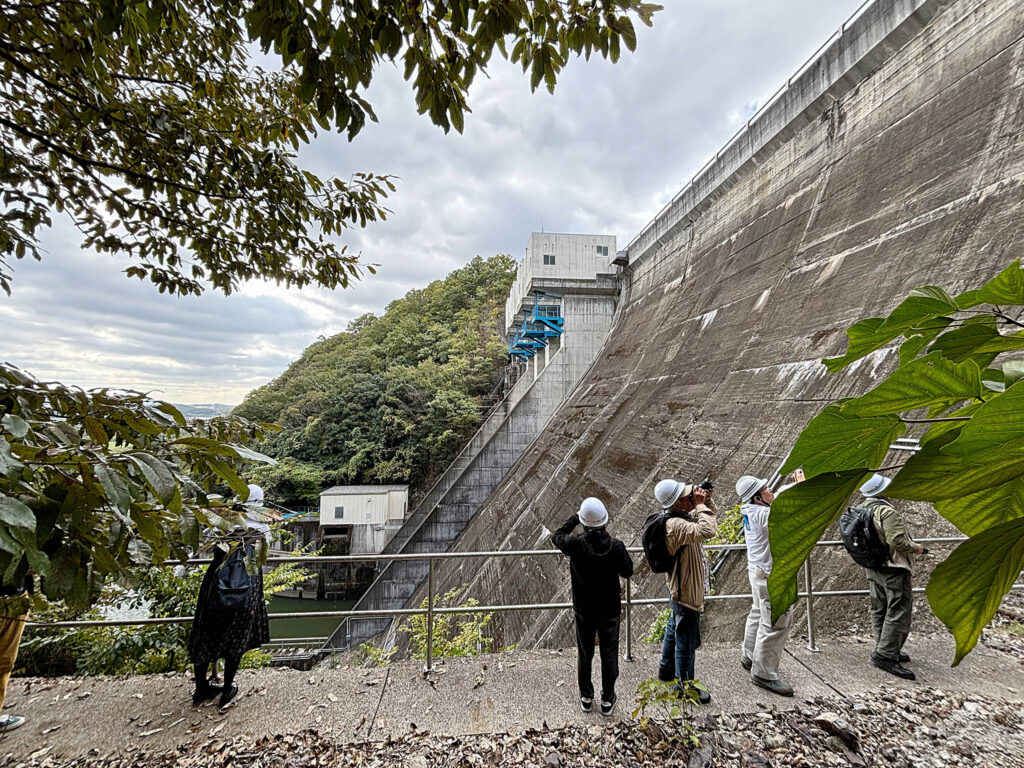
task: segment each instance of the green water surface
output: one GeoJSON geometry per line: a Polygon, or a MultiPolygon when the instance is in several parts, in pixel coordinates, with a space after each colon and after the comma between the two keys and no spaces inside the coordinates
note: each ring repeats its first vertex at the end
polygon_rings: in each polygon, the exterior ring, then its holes
{"type": "MultiPolygon", "coordinates": [[[[270,620],[271,639],[303,637],[325,637],[330,636],[342,620],[338,618],[311,617],[307,618],[270,620]]],[[[316,600],[276,596],[271,599],[268,609],[269,614],[349,610],[354,604],[354,600],[316,600]]]]}

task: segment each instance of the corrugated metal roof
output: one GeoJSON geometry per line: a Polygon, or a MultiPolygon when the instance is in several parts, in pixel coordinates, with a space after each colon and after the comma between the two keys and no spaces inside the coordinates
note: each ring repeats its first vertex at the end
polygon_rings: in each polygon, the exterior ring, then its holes
{"type": "Polygon", "coordinates": [[[322,492],[320,496],[331,495],[352,495],[375,494],[386,493],[390,491],[408,491],[408,485],[350,485],[348,486],[334,486],[322,492]]]}

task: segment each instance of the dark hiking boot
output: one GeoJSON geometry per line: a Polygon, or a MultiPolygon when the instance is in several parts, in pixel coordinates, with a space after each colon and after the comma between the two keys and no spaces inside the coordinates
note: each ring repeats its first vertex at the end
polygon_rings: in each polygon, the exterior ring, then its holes
{"type": "Polygon", "coordinates": [[[198,686],[192,697],[192,702],[194,706],[198,706],[206,702],[214,699],[221,695],[223,690],[222,686],[216,685],[212,685],[208,684],[198,686]]]}
{"type": "Polygon", "coordinates": [[[659,666],[658,676],[658,680],[665,683],[670,683],[676,681],[675,673],[675,669],[667,670],[659,666]]]}
{"type": "Polygon", "coordinates": [[[777,695],[790,697],[794,695],[794,689],[788,685],[779,680],[774,680],[768,679],[752,674],[750,679],[756,685],[777,695]]]}
{"type": "Polygon", "coordinates": [[[601,714],[606,717],[610,717],[612,714],[618,697],[613,694],[611,700],[601,700],[601,714]]]}
{"type": "Polygon", "coordinates": [[[711,695],[708,691],[704,690],[699,690],[698,697],[698,703],[702,705],[706,705],[710,704],[711,700],[711,695]]]}
{"type": "Polygon", "coordinates": [[[579,702],[582,713],[589,713],[592,711],[593,697],[585,697],[581,694],[579,697],[579,702]]]}
{"type": "Polygon", "coordinates": [[[750,671],[752,668],[752,659],[745,655],[742,655],[740,661],[741,665],[745,670],[750,671]]]}
{"type": "Polygon", "coordinates": [[[913,671],[905,667],[897,660],[886,659],[872,652],[871,661],[876,667],[896,676],[908,680],[915,680],[916,676],[913,671]]]}
{"type": "Polygon", "coordinates": [[[237,684],[232,683],[229,688],[224,688],[221,694],[219,704],[220,708],[223,709],[229,706],[237,696],[239,690],[237,684]]]}

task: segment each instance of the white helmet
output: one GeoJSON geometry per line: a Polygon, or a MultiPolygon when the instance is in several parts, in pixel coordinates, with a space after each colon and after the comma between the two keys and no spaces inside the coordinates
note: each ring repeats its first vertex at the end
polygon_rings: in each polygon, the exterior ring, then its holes
{"type": "Polygon", "coordinates": [[[578,517],[581,524],[586,527],[593,528],[603,527],[607,524],[609,517],[608,513],[603,503],[597,497],[588,497],[582,501],[578,513],[578,517]]]}
{"type": "Polygon", "coordinates": [[[248,484],[249,495],[244,503],[250,505],[262,506],[264,503],[264,494],[263,490],[259,485],[253,484],[248,484]]]}
{"type": "Polygon", "coordinates": [[[891,479],[880,474],[876,473],[858,489],[866,499],[880,496],[891,483],[891,479]]]}
{"type": "Polygon", "coordinates": [[[654,491],[656,499],[664,510],[670,508],[683,493],[686,487],[684,484],[672,479],[663,479],[656,484],[654,491]]]}
{"type": "Polygon", "coordinates": [[[758,492],[767,485],[767,480],[758,478],[750,475],[743,475],[737,482],[735,488],[741,502],[746,503],[758,492]]]}

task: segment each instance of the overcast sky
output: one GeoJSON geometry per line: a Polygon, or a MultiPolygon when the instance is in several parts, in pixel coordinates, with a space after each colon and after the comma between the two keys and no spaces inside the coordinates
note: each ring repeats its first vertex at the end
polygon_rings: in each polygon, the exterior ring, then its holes
{"type": "Polygon", "coordinates": [[[53,229],[43,234],[44,260],[14,262],[14,296],[0,296],[0,357],[40,377],[87,387],[111,386],[152,391],[171,401],[238,403],[248,391],[274,378],[318,336],[336,333],[361,313],[381,313],[388,302],[449,273],[474,257],[508,252],[519,259],[531,231],[615,234],[621,249],[684,183],[858,6],[862,0],[662,0],[667,9],[656,15],[653,29],[640,28],[638,48],[613,65],[598,58],[570,62],[553,96],[542,90],[532,95],[521,71],[495,58],[488,77],[480,77],[471,92],[465,133],[446,135],[414,110],[412,93],[396,67],[380,70],[368,95],[379,118],[350,143],[335,135],[322,135],[300,153],[301,162],[319,174],[347,177],[356,170],[400,176],[387,205],[395,212],[387,221],[353,232],[344,240],[381,269],[348,291],[288,290],[257,281],[228,298],[210,291],[200,298],[169,297],[122,275],[123,261],[82,251],[78,234],[58,213],[53,229]]]}

